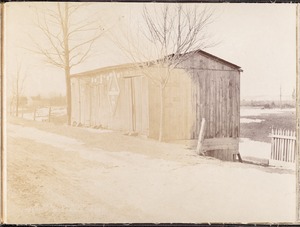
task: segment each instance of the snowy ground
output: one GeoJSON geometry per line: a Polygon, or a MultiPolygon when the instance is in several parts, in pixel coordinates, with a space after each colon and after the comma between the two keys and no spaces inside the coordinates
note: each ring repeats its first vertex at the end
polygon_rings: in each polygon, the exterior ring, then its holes
{"type": "Polygon", "coordinates": [[[268,160],[270,159],[271,155],[271,144],[263,142],[255,141],[251,140],[247,138],[241,138],[240,141],[239,147],[239,151],[244,160],[252,161],[258,163],[264,164],[268,164],[268,160]]]}
{"type": "MultiPolygon", "coordinates": [[[[44,107],[40,108],[37,108],[36,111],[35,120],[38,121],[48,121],[49,119],[49,107],[44,107]]],[[[51,110],[51,116],[61,116],[66,115],[66,111],[67,112],[65,107],[53,107],[52,105],[51,110]]],[[[30,111],[32,112],[27,112],[23,113],[23,118],[29,120],[34,120],[34,110],[30,111]]]]}
{"type": "MultiPolygon", "coordinates": [[[[49,123],[18,121],[8,124],[8,205],[8,223],[42,223],[133,222],[184,222],[188,223],[211,222],[293,222],[295,218],[295,177],[293,172],[287,170],[240,163],[224,162],[210,158],[196,155],[194,151],[185,149],[183,145],[162,143],[143,138],[123,135],[112,131],[103,131],[99,133],[81,128],[74,128],[66,126],[53,126],[49,123]]],[[[244,140],[245,144],[250,141],[244,140]]]]}
{"type": "Polygon", "coordinates": [[[295,108],[286,108],[282,109],[278,108],[265,109],[260,107],[241,107],[240,112],[241,117],[254,116],[259,116],[265,114],[283,113],[284,112],[291,112],[295,111],[295,108]]]}
{"type": "Polygon", "coordinates": [[[264,121],[263,119],[256,119],[244,118],[240,118],[240,123],[260,123],[264,121]]]}

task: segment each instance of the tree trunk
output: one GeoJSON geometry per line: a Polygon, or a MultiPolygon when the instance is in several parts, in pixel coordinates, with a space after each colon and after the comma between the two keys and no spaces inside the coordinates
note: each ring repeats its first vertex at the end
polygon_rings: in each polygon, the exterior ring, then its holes
{"type": "Polygon", "coordinates": [[[16,117],[20,116],[19,115],[19,98],[17,95],[16,102],[16,117]]]}
{"type": "Polygon", "coordinates": [[[70,69],[65,69],[66,88],[66,92],[67,106],[67,124],[70,125],[71,125],[71,111],[72,107],[71,98],[71,86],[70,73],[70,69]]]}
{"type": "Polygon", "coordinates": [[[67,124],[70,125],[71,125],[71,112],[72,108],[71,103],[71,88],[70,69],[70,58],[69,54],[70,54],[69,48],[68,31],[69,26],[68,15],[69,17],[68,8],[68,4],[66,1],[65,6],[65,12],[64,16],[65,16],[62,29],[63,28],[64,43],[64,47],[65,55],[64,53],[65,66],[64,71],[65,69],[66,88],[67,108],[67,124]]]}
{"type": "Polygon", "coordinates": [[[160,120],[159,125],[159,140],[160,142],[163,141],[164,131],[164,121],[165,105],[165,88],[162,84],[160,87],[160,117],[159,122],[160,120]]]}
{"type": "Polygon", "coordinates": [[[82,109],[81,104],[81,86],[80,79],[78,79],[78,97],[79,107],[78,120],[77,124],[78,126],[81,122],[81,107],[82,109]]]}
{"type": "Polygon", "coordinates": [[[18,76],[16,86],[16,117],[18,117],[19,113],[18,114],[19,108],[19,74],[18,76]]]}

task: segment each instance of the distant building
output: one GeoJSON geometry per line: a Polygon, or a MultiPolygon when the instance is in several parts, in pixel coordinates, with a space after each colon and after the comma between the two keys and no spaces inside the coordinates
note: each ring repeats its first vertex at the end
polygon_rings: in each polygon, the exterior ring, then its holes
{"type": "MultiPolygon", "coordinates": [[[[188,53],[184,61],[174,69],[165,89],[164,106],[164,140],[189,140],[198,138],[202,118],[206,119],[207,124],[204,138],[238,138],[240,131],[240,76],[241,68],[236,65],[201,50],[188,53]]],[[[133,131],[151,138],[157,139],[159,134],[160,104],[160,88],[153,83],[153,78],[157,77],[163,69],[150,64],[142,69],[135,64],[126,64],[102,68],[72,75],[71,79],[72,99],[72,125],[82,125],[90,127],[101,127],[115,130],[128,131],[133,131]]]]}

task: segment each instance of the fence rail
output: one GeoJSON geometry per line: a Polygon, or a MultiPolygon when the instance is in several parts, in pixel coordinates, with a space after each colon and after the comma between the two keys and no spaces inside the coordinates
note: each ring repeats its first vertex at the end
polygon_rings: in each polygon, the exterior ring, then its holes
{"type": "Polygon", "coordinates": [[[294,163],[295,161],[296,140],[296,132],[291,130],[277,129],[272,129],[270,137],[271,137],[271,160],[275,160],[280,161],[294,163]]]}

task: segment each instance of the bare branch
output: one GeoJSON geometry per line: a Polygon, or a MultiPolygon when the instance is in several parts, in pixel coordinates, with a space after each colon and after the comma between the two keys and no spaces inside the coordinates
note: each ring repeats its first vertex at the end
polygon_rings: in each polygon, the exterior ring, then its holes
{"type": "Polygon", "coordinates": [[[93,44],[103,35],[104,30],[99,27],[97,20],[92,21],[89,14],[87,19],[77,16],[85,6],[89,5],[83,2],[82,4],[65,2],[63,3],[57,2],[54,8],[46,8],[44,12],[37,12],[37,19],[36,26],[46,39],[37,42],[32,39],[36,50],[30,51],[43,56],[45,62],[50,64],[56,67],[63,68],[65,76],[66,82],[67,111],[68,119],[68,124],[70,124],[71,114],[71,91],[70,76],[72,67],[76,66],[84,62],[91,54],[93,44]]]}
{"type": "MultiPolygon", "coordinates": [[[[163,4],[158,7],[154,6],[149,7],[145,5],[142,12],[144,23],[143,29],[134,32],[134,39],[132,36],[133,31],[119,36],[126,38],[127,42],[121,41],[118,37],[113,40],[125,55],[139,66],[141,66],[141,62],[151,62],[155,59],[155,67],[166,68],[165,73],[160,73],[159,76],[146,74],[148,77],[161,87],[164,88],[170,79],[171,71],[184,61],[191,56],[191,52],[198,49],[203,49],[208,47],[214,45],[207,34],[206,28],[213,20],[213,13],[206,8],[199,10],[196,6],[192,7],[189,5],[176,4],[178,5],[163,4]],[[137,33],[141,30],[144,40],[138,40],[137,33]],[[144,47],[149,47],[149,51],[144,47]]],[[[145,71],[147,71],[147,64],[145,64],[145,71]]]]}

